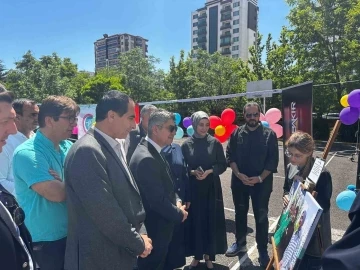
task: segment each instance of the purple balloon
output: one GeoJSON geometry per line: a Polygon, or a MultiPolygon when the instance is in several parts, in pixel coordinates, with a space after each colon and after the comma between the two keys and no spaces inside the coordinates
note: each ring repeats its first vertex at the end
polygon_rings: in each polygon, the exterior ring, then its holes
{"type": "Polygon", "coordinates": [[[348,108],[344,108],[340,113],[340,119],[343,124],[347,125],[351,125],[355,123],[358,120],[359,116],[359,109],[354,107],[346,107],[348,108]]]}
{"type": "Polygon", "coordinates": [[[352,91],[351,91],[348,96],[348,104],[351,106],[349,107],[354,107],[359,108],[360,106],[360,89],[356,89],[352,91]]]}
{"type": "Polygon", "coordinates": [[[192,125],[192,122],[190,117],[185,117],[183,120],[183,124],[184,128],[187,128],[192,125]]]}

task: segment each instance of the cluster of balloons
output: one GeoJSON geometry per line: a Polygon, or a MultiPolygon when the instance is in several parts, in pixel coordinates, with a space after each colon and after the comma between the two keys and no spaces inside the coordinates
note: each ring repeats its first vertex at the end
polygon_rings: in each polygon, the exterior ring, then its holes
{"type": "Polygon", "coordinates": [[[261,113],[260,116],[260,120],[263,126],[267,127],[273,130],[278,138],[282,137],[283,135],[283,127],[277,123],[281,118],[281,112],[279,109],[275,108],[270,108],[265,114],[265,115],[261,113]]]}
{"type": "Polygon", "coordinates": [[[228,140],[228,139],[232,133],[232,132],[238,127],[232,123],[235,121],[236,115],[234,110],[230,108],[226,108],[223,112],[222,111],[221,118],[213,115],[209,117],[210,119],[210,128],[214,130],[215,132],[215,137],[222,143],[223,143],[228,140]]]}
{"type": "Polygon", "coordinates": [[[356,195],[355,189],[356,189],[355,185],[348,185],[347,188],[347,190],[340,192],[336,199],[336,203],[339,209],[343,210],[344,211],[349,211],[355,199],[356,195]]]}
{"type": "Polygon", "coordinates": [[[179,113],[174,113],[175,119],[175,123],[178,127],[178,128],[174,137],[176,139],[181,139],[184,135],[184,131],[179,125],[181,121],[181,117],[179,113]]]}
{"type": "Polygon", "coordinates": [[[351,125],[355,123],[356,123],[359,118],[360,110],[360,89],[358,89],[351,91],[348,95],[344,95],[340,100],[340,104],[345,108],[341,110],[339,117],[340,115],[340,120],[343,124],[347,125],[351,125]]]}

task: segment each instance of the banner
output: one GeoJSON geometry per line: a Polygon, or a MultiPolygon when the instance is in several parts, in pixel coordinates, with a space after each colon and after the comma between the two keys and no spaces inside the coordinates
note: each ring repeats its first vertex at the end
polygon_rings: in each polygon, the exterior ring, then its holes
{"type": "Polygon", "coordinates": [[[95,122],[95,120],[96,112],[95,114],[96,104],[91,104],[89,105],[79,105],[80,109],[80,112],[78,116],[78,138],[80,138],[84,135],[86,134],[86,133],[92,126],[95,122]]]}
{"type": "MultiPolygon", "coordinates": [[[[289,87],[282,90],[282,104],[283,126],[283,138],[284,146],[285,148],[285,143],[293,133],[297,131],[301,131],[306,132],[312,135],[312,118],[313,96],[312,89],[313,85],[312,81],[300,84],[289,87]]],[[[284,153],[284,163],[285,169],[289,162],[287,158],[284,153]]]]}

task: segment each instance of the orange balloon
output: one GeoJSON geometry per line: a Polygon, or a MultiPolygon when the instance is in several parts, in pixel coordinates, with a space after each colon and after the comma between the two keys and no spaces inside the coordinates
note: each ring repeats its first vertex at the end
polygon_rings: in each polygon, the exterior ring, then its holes
{"type": "Polygon", "coordinates": [[[215,129],[215,134],[219,136],[223,136],[226,132],[226,130],[224,126],[222,125],[218,125],[215,129]]]}

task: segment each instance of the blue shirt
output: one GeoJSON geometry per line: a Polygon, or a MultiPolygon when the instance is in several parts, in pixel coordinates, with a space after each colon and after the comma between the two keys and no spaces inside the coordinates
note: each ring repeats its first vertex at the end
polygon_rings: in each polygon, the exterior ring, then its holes
{"type": "Polygon", "coordinates": [[[60,150],[56,150],[52,141],[42,134],[40,130],[33,137],[15,149],[13,160],[13,170],[15,183],[16,195],[19,204],[23,209],[26,215],[25,223],[31,234],[33,242],[46,241],[55,241],[63,238],[67,236],[67,230],[68,220],[66,202],[53,202],[48,200],[36,192],[31,188],[33,184],[46,181],[59,181],[49,174],[49,169],[55,170],[64,182],[64,164],[65,158],[72,144],[71,142],[65,140],[60,143],[60,150]]]}

